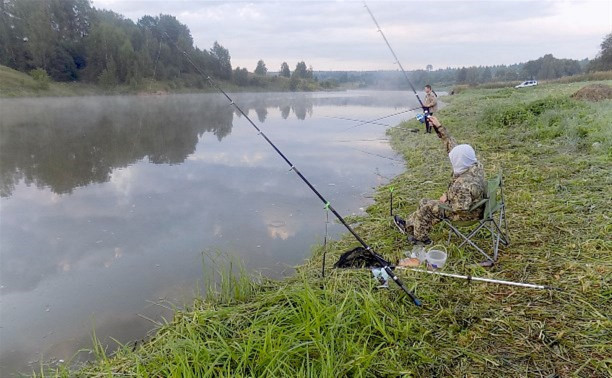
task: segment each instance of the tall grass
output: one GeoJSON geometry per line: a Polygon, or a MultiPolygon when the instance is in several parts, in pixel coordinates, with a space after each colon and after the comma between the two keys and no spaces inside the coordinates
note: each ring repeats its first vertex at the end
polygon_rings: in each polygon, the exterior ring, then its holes
{"type": "MultiPolygon", "coordinates": [[[[320,275],[322,247],[315,247],[311,258],[290,278],[279,281],[263,280],[257,283],[243,279],[226,279],[213,296],[197,301],[191,309],[177,312],[172,322],[161,327],[153,338],[135,349],[123,347],[114,355],[76,371],[59,369],[51,373],[62,376],[232,376],[327,377],[346,376],[409,376],[610,377],[612,366],[610,339],[612,305],[612,242],[609,237],[612,227],[609,215],[612,107],[609,100],[595,104],[567,100],[583,83],[541,85],[528,91],[473,89],[447,99],[448,103],[439,116],[458,141],[472,143],[490,175],[503,167],[512,244],[501,251],[499,264],[487,271],[475,264],[481,257],[473,251],[451,243],[445,271],[552,285],[563,288],[562,293],[467,282],[409,272],[399,272],[404,281],[426,305],[417,309],[396,287],[379,291],[367,270],[330,270],[324,279],[320,275]]],[[[405,156],[407,169],[387,186],[381,187],[365,217],[351,217],[359,233],[380,253],[396,261],[408,247],[404,239],[391,227],[388,215],[389,186],[393,186],[396,211],[402,215],[412,211],[420,198],[437,198],[445,190],[449,171],[448,159],[435,135],[414,134],[408,130],[418,125],[411,121],[389,131],[394,148],[405,156]]],[[[339,254],[357,244],[348,235],[328,245],[328,260],[333,261],[339,254]]],[[[431,237],[440,243],[446,239],[445,229],[437,227],[431,237]]]]}

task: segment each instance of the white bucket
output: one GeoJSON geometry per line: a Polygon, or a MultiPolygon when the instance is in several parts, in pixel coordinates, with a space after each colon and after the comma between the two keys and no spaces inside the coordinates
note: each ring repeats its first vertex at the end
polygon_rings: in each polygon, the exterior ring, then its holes
{"type": "Polygon", "coordinates": [[[439,268],[443,267],[447,259],[447,253],[443,251],[432,249],[430,249],[427,253],[426,258],[427,262],[432,265],[433,268],[439,268]]]}

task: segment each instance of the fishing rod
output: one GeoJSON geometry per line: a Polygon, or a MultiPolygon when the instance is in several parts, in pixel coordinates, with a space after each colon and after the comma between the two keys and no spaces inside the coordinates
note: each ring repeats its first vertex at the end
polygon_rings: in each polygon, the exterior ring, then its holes
{"type": "Polygon", "coordinates": [[[334,215],[365,249],[371,253],[374,257],[382,266],[382,268],[393,280],[411,299],[415,305],[421,306],[421,302],[403,283],[391,269],[392,265],[370,247],[349,225],[345,220],[325,198],[308,180],[265,134],[233,100],[209,75],[204,73],[191,59],[185,50],[183,50],[164,32],[169,41],[184,55],[186,59],[202,77],[206,79],[210,85],[222,94],[230,103],[253,127],[278,154],[287,164],[290,168],[289,171],[294,171],[300,178],[324,204],[324,209],[331,211],[334,215]]]}
{"type": "Polygon", "coordinates": [[[407,74],[393,49],[388,41],[386,37],[373,14],[370,9],[364,1],[364,6],[370,15],[377,28],[385,42],[392,54],[395,60],[395,62],[399,67],[409,85],[417,99],[423,111],[425,116],[424,120],[426,125],[427,132],[430,132],[430,127],[427,117],[429,111],[427,107],[425,107],[416,90],[409,78],[407,74]]]}
{"type": "Polygon", "coordinates": [[[463,279],[467,280],[468,282],[475,281],[498,284],[514,286],[537,289],[554,290],[558,291],[562,291],[562,289],[550,286],[544,285],[539,285],[535,284],[493,279],[479,277],[475,277],[470,275],[463,275],[448,273],[438,272],[413,268],[397,267],[396,265],[395,269],[409,270],[415,272],[432,274],[441,276],[454,278],[463,279]]]}

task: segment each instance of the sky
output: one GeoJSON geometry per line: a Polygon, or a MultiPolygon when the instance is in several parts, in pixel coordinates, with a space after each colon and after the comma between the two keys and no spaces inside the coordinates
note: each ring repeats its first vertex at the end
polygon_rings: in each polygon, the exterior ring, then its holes
{"type": "MultiPolygon", "coordinates": [[[[551,53],[558,58],[582,59],[595,57],[605,35],[612,32],[612,1],[577,1],[555,0],[525,1],[436,1],[367,1],[369,6],[404,69],[423,69],[429,64],[436,68],[520,63],[551,53]]],[[[297,62],[304,61],[315,70],[396,70],[398,66],[361,1],[214,1],[192,0],[92,0],[93,6],[111,10],[135,21],[145,15],[171,14],[190,28],[196,46],[208,50],[216,40],[230,51],[233,67],[240,66],[253,71],[259,59],[263,59],[269,71],[277,71],[284,60],[293,68],[297,62]]]]}

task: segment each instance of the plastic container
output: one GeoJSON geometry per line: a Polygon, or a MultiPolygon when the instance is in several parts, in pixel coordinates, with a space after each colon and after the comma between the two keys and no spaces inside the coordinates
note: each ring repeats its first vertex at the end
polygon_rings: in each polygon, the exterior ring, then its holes
{"type": "Polygon", "coordinates": [[[426,258],[428,263],[432,265],[433,268],[439,268],[443,267],[447,259],[447,253],[443,251],[439,250],[431,249],[427,252],[426,258]]]}
{"type": "Polygon", "coordinates": [[[414,258],[418,258],[420,262],[422,262],[426,260],[426,252],[424,246],[420,245],[416,245],[409,251],[405,251],[404,254],[407,257],[414,258]]]}

